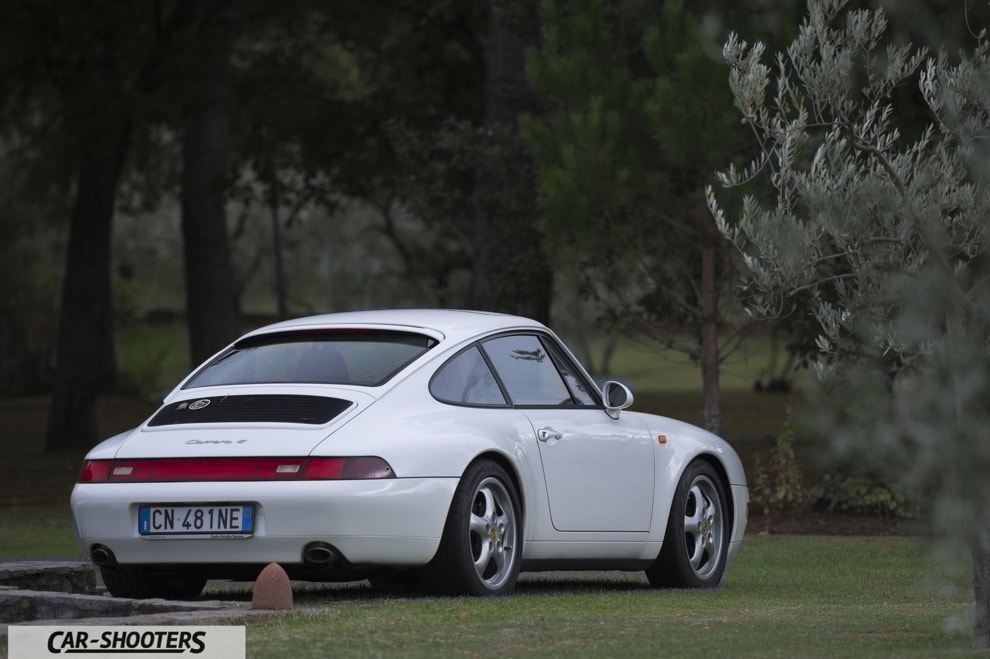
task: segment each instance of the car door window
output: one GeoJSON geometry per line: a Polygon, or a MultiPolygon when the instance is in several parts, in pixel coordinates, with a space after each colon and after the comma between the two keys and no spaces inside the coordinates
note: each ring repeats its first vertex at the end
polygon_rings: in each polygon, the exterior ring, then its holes
{"type": "Polygon", "coordinates": [[[527,406],[553,406],[574,404],[571,395],[550,355],[538,337],[530,335],[511,335],[488,340],[483,346],[510,397],[513,404],[527,406]]]}
{"type": "Polygon", "coordinates": [[[444,402],[472,405],[504,406],[506,401],[492,372],[476,346],[452,359],[439,369],[431,381],[430,390],[434,397],[444,402]]]}
{"type": "Polygon", "coordinates": [[[598,402],[589,389],[589,386],[582,377],[580,377],[576,369],[561,356],[558,361],[560,371],[571,394],[578,405],[585,406],[597,406],[598,402]]]}

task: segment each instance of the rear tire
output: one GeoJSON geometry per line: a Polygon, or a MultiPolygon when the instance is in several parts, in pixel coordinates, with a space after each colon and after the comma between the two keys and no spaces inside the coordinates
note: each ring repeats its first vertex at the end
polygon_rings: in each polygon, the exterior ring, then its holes
{"type": "Polygon", "coordinates": [[[200,595],[207,582],[206,578],[182,575],[162,575],[150,574],[147,570],[137,567],[100,567],[101,576],[108,592],[115,597],[138,599],[158,598],[180,600],[194,599],[200,595]]]}
{"type": "Polygon", "coordinates": [[[522,549],[522,512],[515,486],[503,468],[494,462],[483,460],[469,465],[454,494],[437,554],[429,564],[419,571],[420,588],[429,593],[452,595],[495,596],[511,593],[520,570],[522,549]]]}
{"type": "Polygon", "coordinates": [[[720,586],[724,578],[731,530],[728,502],[720,477],[710,463],[700,460],[690,464],[682,476],[675,491],[665,536],[658,558],[646,571],[650,583],[655,587],[710,589],[720,586]]]}

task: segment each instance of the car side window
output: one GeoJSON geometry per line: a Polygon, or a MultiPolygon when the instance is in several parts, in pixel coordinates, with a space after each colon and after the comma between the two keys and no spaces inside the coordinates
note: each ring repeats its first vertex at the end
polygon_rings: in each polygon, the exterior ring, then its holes
{"type": "Polygon", "coordinates": [[[435,398],[444,402],[459,404],[489,406],[506,406],[506,401],[492,372],[477,347],[473,347],[456,356],[440,368],[434,376],[430,384],[430,391],[435,398]]]}
{"type": "Polygon", "coordinates": [[[510,335],[486,341],[483,346],[511,399],[513,404],[527,406],[554,406],[574,404],[571,395],[551,357],[538,337],[530,335],[510,335]]]}
{"type": "Polygon", "coordinates": [[[585,406],[597,406],[598,402],[594,396],[589,390],[589,386],[568,361],[561,357],[558,361],[561,373],[567,386],[578,405],[585,406]]]}

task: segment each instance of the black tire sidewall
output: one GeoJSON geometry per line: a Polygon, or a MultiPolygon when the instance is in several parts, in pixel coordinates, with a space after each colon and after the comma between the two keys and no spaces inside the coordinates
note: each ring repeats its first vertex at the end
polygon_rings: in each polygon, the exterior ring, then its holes
{"type": "Polygon", "coordinates": [[[692,463],[686,468],[678,483],[672,503],[665,536],[658,559],[646,572],[653,586],[697,589],[716,588],[721,585],[727,567],[728,547],[731,540],[731,524],[728,499],[721,479],[709,463],[701,460],[692,463]],[[684,521],[688,497],[691,487],[699,477],[705,477],[713,484],[719,496],[723,538],[719,548],[718,565],[714,572],[706,578],[699,577],[690,564],[685,539],[684,521]]]}
{"type": "Polygon", "coordinates": [[[426,592],[450,595],[498,596],[508,594],[514,588],[521,564],[523,525],[523,517],[516,487],[504,469],[496,463],[488,460],[482,460],[471,464],[465,471],[453,497],[438,551],[434,559],[420,571],[420,585],[426,592]],[[511,501],[514,527],[511,573],[499,588],[491,588],[480,578],[475,569],[470,540],[469,523],[473,501],[480,485],[488,478],[495,478],[507,492],[511,501]]]}

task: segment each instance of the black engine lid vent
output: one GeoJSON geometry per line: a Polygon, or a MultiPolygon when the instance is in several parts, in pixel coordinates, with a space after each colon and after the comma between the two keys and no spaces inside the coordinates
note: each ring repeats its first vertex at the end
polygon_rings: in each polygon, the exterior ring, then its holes
{"type": "Polygon", "coordinates": [[[241,395],[194,398],[171,403],[159,410],[149,422],[148,426],[158,426],[197,423],[262,422],[274,422],[319,425],[327,423],[352,405],[350,401],[328,397],[300,395],[241,395]]]}

